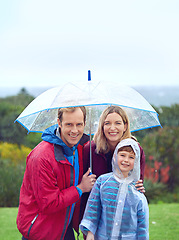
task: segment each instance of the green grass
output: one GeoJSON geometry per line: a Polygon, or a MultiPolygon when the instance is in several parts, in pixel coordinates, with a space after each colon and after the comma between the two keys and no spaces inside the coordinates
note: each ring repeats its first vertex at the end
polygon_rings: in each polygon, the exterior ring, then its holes
{"type": "Polygon", "coordinates": [[[15,208],[0,208],[0,240],[19,240],[21,239],[21,235],[18,230],[16,226],[16,222],[17,210],[19,209],[15,208]]]}
{"type": "Polygon", "coordinates": [[[150,215],[149,214],[150,222],[149,230],[150,236],[150,240],[175,240],[179,239],[179,204],[177,203],[172,203],[170,204],[151,204],[149,205],[150,215]]]}
{"type": "MultiPolygon", "coordinates": [[[[149,205],[150,213],[150,240],[170,240],[179,239],[179,204],[177,203],[173,203],[171,204],[151,204],[149,205]]],[[[0,208],[0,240],[21,240],[21,235],[18,231],[16,227],[17,208],[0,208]]],[[[82,240],[83,239],[81,233],[80,236],[80,240],[82,240]]]]}

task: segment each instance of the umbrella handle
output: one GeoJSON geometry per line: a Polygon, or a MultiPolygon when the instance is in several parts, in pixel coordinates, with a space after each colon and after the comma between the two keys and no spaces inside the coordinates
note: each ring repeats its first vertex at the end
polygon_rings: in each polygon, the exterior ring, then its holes
{"type": "Polygon", "coordinates": [[[91,81],[91,72],[92,71],[88,70],[88,81],[91,81]]]}
{"type": "Polygon", "coordinates": [[[92,172],[90,167],[90,172],[88,176],[92,175],[92,172]]]}

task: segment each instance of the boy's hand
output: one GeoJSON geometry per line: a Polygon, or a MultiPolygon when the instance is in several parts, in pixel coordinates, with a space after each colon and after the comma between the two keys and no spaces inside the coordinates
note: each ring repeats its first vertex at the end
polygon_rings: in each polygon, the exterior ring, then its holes
{"type": "Polygon", "coordinates": [[[96,180],[96,175],[94,174],[90,174],[91,172],[90,167],[87,172],[83,175],[81,183],[78,185],[76,186],[81,189],[83,193],[88,192],[90,192],[96,180]]]}
{"type": "Polygon", "coordinates": [[[139,192],[140,191],[141,193],[145,193],[145,189],[143,185],[143,181],[142,180],[138,180],[135,185],[135,186],[139,192]]]}
{"type": "Polygon", "coordinates": [[[88,233],[86,239],[87,240],[94,240],[94,236],[92,232],[88,231],[88,233]]]}

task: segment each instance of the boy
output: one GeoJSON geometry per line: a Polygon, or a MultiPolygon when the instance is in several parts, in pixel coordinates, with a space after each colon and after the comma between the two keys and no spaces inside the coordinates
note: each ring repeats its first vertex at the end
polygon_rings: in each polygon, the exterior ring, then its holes
{"type": "Polygon", "coordinates": [[[102,175],[98,178],[91,192],[86,208],[83,219],[80,225],[81,230],[86,235],[87,233],[87,240],[97,240],[122,239],[131,240],[138,239],[143,240],[149,239],[148,224],[149,226],[149,213],[147,201],[144,195],[135,189],[135,183],[140,177],[140,150],[136,141],[128,138],[129,139],[122,140],[117,146],[114,152],[112,163],[113,172],[102,175]]]}

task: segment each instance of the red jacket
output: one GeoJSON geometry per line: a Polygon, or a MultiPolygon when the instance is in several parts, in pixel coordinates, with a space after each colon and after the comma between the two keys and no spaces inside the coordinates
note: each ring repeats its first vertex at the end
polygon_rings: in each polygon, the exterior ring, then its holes
{"type": "MultiPolygon", "coordinates": [[[[32,240],[57,240],[63,239],[68,225],[72,204],[76,202],[73,218],[73,226],[78,233],[80,204],[80,197],[77,188],[74,186],[75,174],[73,166],[65,158],[62,151],[61,146],[43,141],[35,148],[34,148],[27,158],[26,169],[20,193],[20,200],[17,218],[17,226],[22,235],[26,238],[32,240]]],[[[82,152],[83,147],[80,143],[77,148],[79,157],[79,183],[81,180],[83,175],[82,152]]]]}

